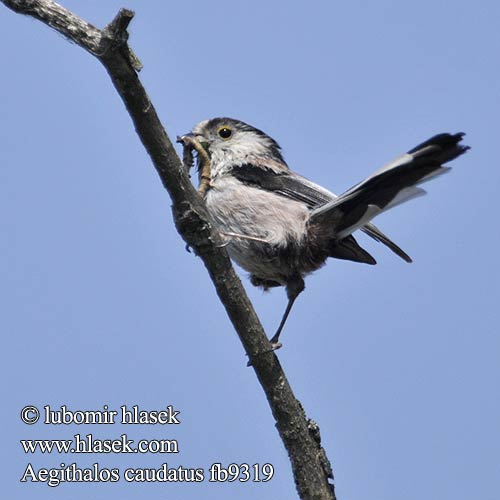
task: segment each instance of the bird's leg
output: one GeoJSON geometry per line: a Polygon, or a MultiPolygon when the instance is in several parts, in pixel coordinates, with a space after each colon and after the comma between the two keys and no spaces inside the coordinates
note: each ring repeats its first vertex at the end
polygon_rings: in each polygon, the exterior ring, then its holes
{"type": "MultiPolygon", "coordinates": [[[[288,299],[288,303],[285,311],[277,331],[274,336],[270,339],[271,349],[265,351],[251,356],[246,366],[253,366],[252,357],[274,351],[280,348],[282,345],[278,340],[294,303],[299,294],[305,289],[305,284],[303,279],[300,275],[296,275],[286,283],[286,287],[288,299]]],[[[269,287],[280,286],[280,283],[269,280],[263,280],[255,276],[251,276],[252,284],[256,286],[262,286],[266,291],[269,287]]]]}
{"type": "Polygon", "coordinates": [[[304,281],[300,275],[295,275],[292,280],[288,281],[286,286],[288,301],[288,303],[282,318],[279,326],[274,336],[269,340],[274,350],[280,348],[282,344],[278,340],[281,333],[294,303],[299,294],[305,289],[305,285],[304,281]]]}

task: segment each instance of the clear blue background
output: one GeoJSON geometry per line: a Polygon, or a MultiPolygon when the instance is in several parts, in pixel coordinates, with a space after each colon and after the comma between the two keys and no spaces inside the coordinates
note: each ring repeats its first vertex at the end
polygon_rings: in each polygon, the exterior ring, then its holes
{"type": "MultiPolygon", "coordinates": [[[[379,261],[375,267],[334,260],[307,281],[307,291],[299,298],[283,336],[285,347],[277,353],[308,415],[319,423],[325,448],[334,466],[338,500],[497,499],[500,483],[498,200],[500,177],[498,161],[500,89],[500,7],[497,1],[268,2],[65,1],[66,6],[101,28],[125,5],[137,12],[131,27],[131,44],[146,68],[139,74],[171,137],[187,131],[201,119],[223,115],[239,118],[265,130],[280,142],[291,168],[339,193],[389,160],[435,133],[465,131],[472,150],[454,163],[452,173],[427,185],[429,194],[378,218],[376,223],[415,259],[410,266],[362,235],[360,239],[379,261]]],[[[96,499],[291,498],[296,497],[290,466],[262,391],[199,259],[188,253],[173,226],[169,200],[104,69],[94,58],[38,22],[15,14],[0,5],[0,42],[2,54],[0,133],[0,326],[3,340],[2,483],[5,499],[96,499]],[[87,484],[19,484],[26,463],[38,468],[76,462],[82,467],[97,462],[108,467],[209,467],[212,462],[273,463],[276,473],[269,483],[87,484]],[[181,426],[25,426],[18,413],[27,404],[87,410],[137,404],[146,409],[160,409],[170,404],[181,411],[181,426]],[[179,455],[24,455],[18,441],[27,438],[70,438],[77,432],[107,439],[119,436],[178,439],[179,455]]],[[[286,301],[283,289],[263,294],[243,280],[269,334],[276,328],[286,301]]]]}

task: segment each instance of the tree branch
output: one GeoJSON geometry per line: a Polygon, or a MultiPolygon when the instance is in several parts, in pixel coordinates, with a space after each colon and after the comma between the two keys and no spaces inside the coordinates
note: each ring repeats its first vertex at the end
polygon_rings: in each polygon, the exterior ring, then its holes
{"type": "Polygon", "coordinates": [[[333,484],[329,481],[333,476],[327,457],[320,443],[319,428],[313,421],[307,420],[301,404],[295,397],[276,356],[270,349],[270,344],[240,281],[233,268],[226,251],[201,198],[194,189],[171,142],[164,129],[150,100],[137,75],[142,66],[127,44],[128,34],[126,30],[135,13],[123,8],[111,23],[103,30],[99,30],[51,0],[0,0],[13,11],[34,17],[51,27],[99,59],[104,66],[130,114],[136,130],[172,200],[174,217],[177,229],[181,236],[203,261],[215,286],[218,295],[242,343],[268,399],[278,430],[290,457],[297,490],[302,499],[312,500],[335,499],[333,484]]]}

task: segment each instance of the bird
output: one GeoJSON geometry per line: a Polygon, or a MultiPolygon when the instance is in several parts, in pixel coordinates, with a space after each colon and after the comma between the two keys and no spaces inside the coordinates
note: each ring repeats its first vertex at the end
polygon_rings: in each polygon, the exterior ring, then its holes
{"type": "Polygon", "coordinates": [[[305,277],[323,266],[329,257],[373,265],[377,262],[370,253],[359,245],[353,234],[359,230],[387,247],[406,262],[412,262],[410,256],[374,225],[370,221],[382,212],[426,193],[419,185],[451,170],[446,164],[466,152],[470,148],[460,143],[465,133],[442,133],[434,136],[401,155],[338,196],[323,187],[292,171],[285,161],[279,144],[263,131],[242,121],[226,117],[218,117],[202,121],[193,127],[192,131],[179,138],[179,142],[189,138],[199,143],[210,159],[210,172],[207,187],[202,191],[206,206],[220,234],[225,238],[229,256],[242,268],[249,273],[251,284],[266,290],[281,286],[285,287],[288,301],[277,330],[270,342],[273,350],[281,347],[279,339],[294,303],[305,288],[305,277]]]}

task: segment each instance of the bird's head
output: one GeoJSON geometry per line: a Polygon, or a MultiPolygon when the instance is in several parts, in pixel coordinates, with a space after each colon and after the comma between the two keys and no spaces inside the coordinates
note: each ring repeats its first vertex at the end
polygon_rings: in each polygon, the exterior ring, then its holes
{"type": "Polygon", "coordinates": [[[205,120],[197,124],[193,129],[190,135],[203,145],[211,157],[212,167],[218,170],[249,163],[256,164],[269,161],[282,163],[286,167],[282,156],[280,147],[276,141],[260,130],[236,119],[223,117],[205,120]]]}

